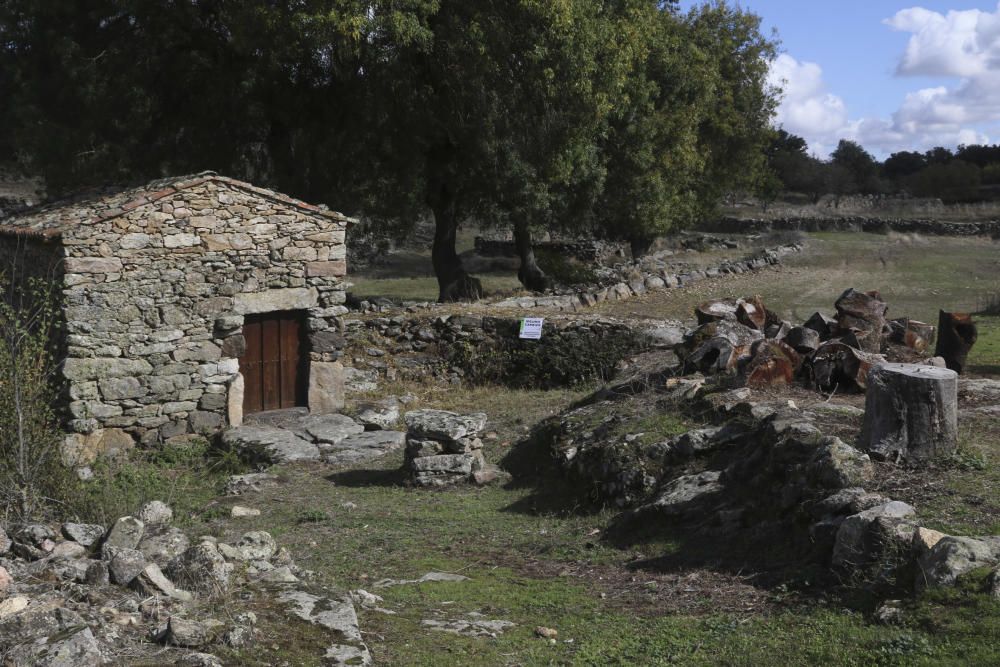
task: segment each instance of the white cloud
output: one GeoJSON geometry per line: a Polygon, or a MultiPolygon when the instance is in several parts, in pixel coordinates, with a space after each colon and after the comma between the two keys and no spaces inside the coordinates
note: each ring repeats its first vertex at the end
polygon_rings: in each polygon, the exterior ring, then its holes
{"type": "Polygon", "coordinates": [[[978,10],[950,11],[945,15],[918,7],[898,11],[893,17],[886,19],[884,23],[895,30],[912,34],[896,71],[902,75],[922,75],[956,77],[975,77],[988,72],[995,67],[1000,53],[1000,6],[996,14],[978,10]]]}
{"type": "Polygon", "coordinates": [[[873,152],[883,155],[900,150],[922,150],[939,145],[951,147],[965,143],[988,143],[990,138],[978,128],[1000,122],[1000,7],[994,12],[972,10],[941,13],[919,7],[905,8],[883,22],[892,29],[911,35],[895,69],[897,76],[930,76],[955,80],[952,84],[919,89],[907,94],[891,117],[850,119],[843,99],[828,91],[819,65],[800,61],[784,53],[772,63],[771,81],[785,89],[776,121],[788,131],[806,138],[814,152],[825,156],[841,137],[857,141],[873,152]]]}
{"type": "Polygon", "coordinates": [[[789,132],[805,137],[814,152],[830,151],[826,145],[832,140],[835,146],[837,133],[848,121],[846,106],[841,98],[827,91],[820,66],[814,63],[799,61],[787,54],[781,54],[772,62],[768,82],[783,89],[783,97],[777,112],[776,122],[789,132]]]}

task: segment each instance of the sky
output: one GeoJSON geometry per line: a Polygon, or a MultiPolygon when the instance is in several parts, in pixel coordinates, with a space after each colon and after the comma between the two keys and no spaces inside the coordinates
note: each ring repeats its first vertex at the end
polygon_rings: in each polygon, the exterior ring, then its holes
{"type": "MultiPolygon", "coordinates": [[[[734,3],[762,17],[764,31],[776,30],[780,44],[779,55],[771,65],[770,80],[785,89],[776,120],[784,129],[807,140],[812,153],[825,158],[841,138],[857,141],[880,159],[901,150],[923,151],[936,146],[953,148],[960,144],[1000,142],[1000,3],[995,0],[931,0],[903,2],[895,0],[739,0],[734,3]]],[[[701,3],[695,0],[681,0],[682,9],[701,3]]]]}

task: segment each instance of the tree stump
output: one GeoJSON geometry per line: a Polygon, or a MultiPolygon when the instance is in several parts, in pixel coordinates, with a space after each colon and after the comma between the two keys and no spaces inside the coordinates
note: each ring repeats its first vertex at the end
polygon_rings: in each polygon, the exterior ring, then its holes
{"type": "Polygon", "coordinates": [[[943,358],[948,368],[960,374],[963,372],[965,366],[968,353],[977,340],[977,328],[970,315],[962,313],[947,313],[941,309],[939,316],[937,343],[935,355],[943,358]]]}
{"type": "Polygon", "coordinates": [[[862,446],[876,459],[922,461],[950,456],[957,449],[957,373],[951,370],[924,365],[889,363],[875,366],[869,374],[866,401],[866,407],[861,437],[862,446]]]}

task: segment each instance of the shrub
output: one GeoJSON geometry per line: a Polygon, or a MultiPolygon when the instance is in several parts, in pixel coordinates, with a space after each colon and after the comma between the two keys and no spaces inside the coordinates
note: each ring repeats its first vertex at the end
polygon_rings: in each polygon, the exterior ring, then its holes
{"type": "Polygon", "coordinates": [[[57,356],[51,344],[60,325],[52,283],[33,278],[17,284],[3,277],[4,299],[0,300],[0,507],[8,521],[22,522],[38,517],[65,495],[66,487],[73,482],[72,473],[62,465],[60,458],[62,435],[53,407],[59,394],[57,356]]]}

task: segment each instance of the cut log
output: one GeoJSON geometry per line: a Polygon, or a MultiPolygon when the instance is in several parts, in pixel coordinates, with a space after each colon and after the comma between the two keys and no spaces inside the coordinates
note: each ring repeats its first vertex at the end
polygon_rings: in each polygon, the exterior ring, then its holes
{"type": "Polygon", "coordinates": [[[743,371],[746,385],[750,387],[757,388],[791,384],[799,370],[802,362],[801,356],[793,349],[783,342],[775,340],[762,340],[754,344],[751,350],[752,354],[743,371]]]}
{"type": "Polygon", "coordinates": [[[753,343],[764,338],[762,333],[733,321],[721,320],[702,325],[688,336],[675,350],[686,366],[708,374],[731,372],[735,371],[741,361],[749,357],[753,343]]]}
{"type": "Polygon", "coordinates": [[[970,315],[962,313],[948,313],[942,310],[939,313],[938,338],[934,356],[942,357],[945,361],[947,368],[961,374],[965,368],[967,356],[977,339],[977,328],[970,315]]]}
{"type": "Polygon", "coordinates": [[[719,299],[704,302],[695,309],[695,314],[699,325],[701,325],[722,320],[735,320],[737,307],[738,303],[736,299],[719,299]]]}
{"type": "Polygon", "coordinates": [[[929,324],[907,318],[899,318],[890,321],[890,340],[895,343],[904,345],[918,352],[925,352],[934,341],[936,330],[934,326],[929,324]]]}
{"type": "Polygon", "coordinates": [[[756,330],[763,331],[770,325],[779,323],[780,319],[772,312],[768,310],[764,304],[761,296],[756,295],[750,298],[738,300],[736,306],[736,317],[737,321],[744,325],[756,330]]]}
{"type": "Polygon", "coordinates": [[[803,325],[804,327],[816,331],[819,336],[821,341],[825,341],[833,337],[837,321],[816,311],[803,325]]]}
{"type": "Polygon", "coordinates": [[[809,354],[815,351],[821,345],[820,334],[814,329],[803,326],[790,329],[783,341],[801,354],[809,354]]]}
{"type": "Polygon", "coordinates": [[[862,445],[875,459],[921,461],[951,456],[957,449],[957,400],[958,374],[951,370],[924,365],[891,363],[876,365],[869,373],[865,414],[861,437],[862,445]]]}
{"type": "Polygon", "coordinates": [[[882,333],[886,326],[885,315],[889,306],[881,300],[880,294],[876,291],[860,292],[850,288],[839,297],[835,304],[837,312],[837,330],[840,335],[853,333],[863,351],[876,354],[881,351],[882,333]]]}
{"type": "Polygon", "coordinates": [[[882,355],[868,353],[838,340],[831,340],[821,345],[812,356],[810,370],[815,387],[827,392],[838,391],[843,392],[864,391],[867,385],[868,374],[872,367],[886,361],[882,355]]]}
{"type": "Polygon", "coordinates": [[[792,328],[792,325],[786,321],[780,321],[780,322],[769,324],[765,330],[765,337],[770,339],[783,340],[792,328]]]}

